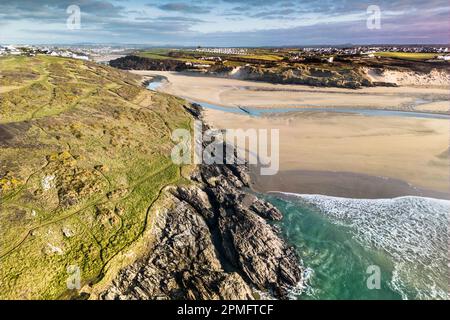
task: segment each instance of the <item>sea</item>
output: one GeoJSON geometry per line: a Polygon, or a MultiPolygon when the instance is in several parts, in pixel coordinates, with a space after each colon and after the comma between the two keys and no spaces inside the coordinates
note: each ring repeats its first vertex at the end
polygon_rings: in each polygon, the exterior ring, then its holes
{"type": "Polygon", "coordinates": [[[356,199],[342,198],[319,195],[304,195],[285,193],[272,193],[264,197],[282,211],[284,219],[278,223],[284,237],[297,251],[304,269],[304,282],[297,288],[292,290],[292,299],[308,300],[335,299],[381,299],[385,300],[448,299],[449,279],[449,225],[450,201],[419,197],[404,197],[392,199],[356,199]]]}

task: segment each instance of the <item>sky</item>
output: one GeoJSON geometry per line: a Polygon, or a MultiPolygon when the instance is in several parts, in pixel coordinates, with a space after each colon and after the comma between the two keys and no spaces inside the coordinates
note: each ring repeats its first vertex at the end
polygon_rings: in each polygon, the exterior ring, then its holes
{"type": "Polygon", "coordinates": [[[0,44],[74,44],[78,43],[139,44],[153,46],[218,46],[235,47],[316,45],[363,44],[448,44],[450,36],[450,0],[444,0],[250,0],[0,0],[0,44]],[[75,16],[66,10],[74,4],[80,8],[80,24],[74,28],[75,16]],[[374,4],[380,11],[379,28],[367,28],[374,25],[374,11],[368,11],[374,4]],[[67,24],[68,19],[73,24],[67,24]]]}

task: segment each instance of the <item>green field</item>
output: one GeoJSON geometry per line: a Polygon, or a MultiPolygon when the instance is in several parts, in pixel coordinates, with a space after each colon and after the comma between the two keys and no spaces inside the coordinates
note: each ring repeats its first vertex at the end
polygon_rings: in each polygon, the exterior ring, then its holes
{"type": "Polygon", "coordinates": [[[94,284],[117,265],[117,257],[125,253],[135,255],[139,252],[128,252],[147,229],[167,186],[185,182],[181,168],[171,163],[170,154],[173,145],[169,134],[176,128],[191,129],[191,118],[183,108],[183,101],[174,97],[151,92],[140,86],[140,79],[134,75],[89,62],[44,56],[32,57],[0,57],[0,205],[0,299],[53,299],[73,295],[67,288],[68,267],[74,266],[80,269],[82,286],[94,284]]]}
{"type": "Polygon", "coordinates": [[[175,57],[169,56],[169,52],[171,52],[171,50],[163,49],[153,49],[147,51],[139,52],[137,55],[142,57],[151,59],[156,60],[174,60],[182,62],[188,62],[202,64],[214,64],[214,62],[203,60],[197,59],[193,57],[192,57],[186,52],[182,52],[183,57],[175,57]]]}
{"type": "Polygon", "coordinates": [[[280,61],[284,59],[280,56],[267,54],[259,55],[254,55],[250,54],[252,55],[243,55],[238,57],[240,57],[250,59],[260,60],[267,61],[280,61]]]}
{"type": "Polygon", "coordinates": [[[434,53],[414,53],[394,52],[378,52],[374,54],[375,56],[386,57],[405,60],[411,60],[420,61],[427,60],[435,58],[438,55],[434,53]]]}
{"type": "Polygon", "coordinates": [[[138,56],[144,57],[156,60],[175,60],[179,61],[196,63],[207,64],[214,64],[214,62],[203,60],[198,59],[199,56],[217,56],[222,57],[225,61],[227,58],[234,59],[243,59],[259,60],[263,62],[274,62],[283,60],[283,57],[278,55],[273,54],[271,51],[260,49],[251,49],[247,55],[231,55],[215,53],[206,53],[198,52],[190,50],[176,50],[176,51],[169,49],[151,49],[144,51],[138,53],[138,56]],[[169,55],[170,52],[176,53],[180,56],[174,57],[169,55]]]}
{"type": "Polygon", "coordinates": [[[138,53],[139,56],[157,60],[163,60],[170,59],[170,57],[168,55],[168,53],[172,50],[164,49],[154,49],[150,50],[144,51],[138,53]]]}

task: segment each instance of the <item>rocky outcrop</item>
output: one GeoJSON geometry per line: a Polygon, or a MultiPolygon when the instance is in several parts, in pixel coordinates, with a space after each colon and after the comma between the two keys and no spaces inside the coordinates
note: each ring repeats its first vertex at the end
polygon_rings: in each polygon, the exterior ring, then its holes
{"type": "Polygon", "coordinates": [[[301,281],[302,275],[297,254],[279,236],[276,228],[268,224],[266,220],[280,220],[283,216],[274,206],[241,189],[248,184],[248,177],[242,167],[238,169],[227,165],[219,166],[202,166],[192,178],[195,184],[191,186],[181,186],[172,190],[171,201],[174,205],[160,214],[154,228],[155,236],[154,247],[149,248],[148,255],[120,272],[119,276],[107,290],[100,295],[100,299],[249,299],[258,298],[255,292],[260,291],[267,292],[277,298],[287,298],[289,291],[301,281]]]}
{"type": "Polygon", "coordinates": [[[246,299],[251,298],[251,291],[249,287],[237,273],[225,273],[217,256],[208,227],[203,219],[194,208],[184,201],[173,198],[173,208],[160,215],[158,219],[158,224],[155,228],[155,245],[150,250],[150,254],[146,257],[123,270],[110,288],[99,297],[103,299],[233,299],[246,299]]]}
{"type": "MultiPolygon", "coordinates": [[[[259,298],[257,292],[265,292],[276,298],[285,299],[292,288],[302,281],[302,271],[298,264],[300,260],[293,249],[284,242],[278,233],[277,229],[266,221],[282,220],[282,214],[271,204],[246,191],[250,181],[245,165],[200,165],[191,178],[193,183],[188,186],[179,186],[171,190],[170,198],[173,205],[159,214],[154,229],[154,244],[148,251],[147,255],[122,271],[106,291],[100,294],[100,299],[250,299],[259,298]]],[[[195,107],[191,112],[198,113],[195,107]]]]}
{"type": "Polygon", "coordinates": [[[364,87],[374,86],[358,68],[351,70],[335,68],[337,70],[328,69],[315,66],[305,65],[295,67],[289,66],[268,67],[252,66],[237,67],[230,71],[226,70],[215,72],[212,68],[209,73],[219,76],[244,80],[260,81],[273,83],[306,85],[322,87],[337,87],[354,89],[364,87]]]}

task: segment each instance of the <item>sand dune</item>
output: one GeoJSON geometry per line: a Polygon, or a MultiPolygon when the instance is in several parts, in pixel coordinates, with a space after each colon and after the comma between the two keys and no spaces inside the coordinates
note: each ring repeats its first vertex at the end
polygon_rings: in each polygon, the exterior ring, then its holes
{"type": "Polygon", "coordinates": [[[405,71],[385,70],[381,71],[379,70],[367,69],[366,72],[368,76],[371,81],[375,81],[393,83],[403,86],[430,87],[448,87],[450,82],[450,74],[445,71],[439,71],[435,69],[428,73],[418,73],[411,71],[407,72],[405,71]]]}

